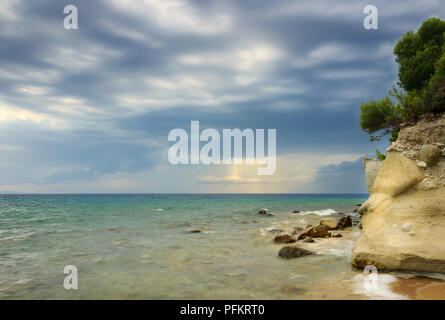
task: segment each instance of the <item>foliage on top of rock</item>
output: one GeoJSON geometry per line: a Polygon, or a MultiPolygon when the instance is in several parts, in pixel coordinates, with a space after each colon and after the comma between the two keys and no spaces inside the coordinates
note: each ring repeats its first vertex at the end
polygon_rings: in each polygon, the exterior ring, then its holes
{"type": "Polygon", "coordinates": [[[423,115],[430,113],[436,114],[445,112],[445,22],[438,18],[426,19],[417,32],[409,31],[399,40],[394,49],[396,61],[399,65],[399,84],[401,91],[394,87],[389,91],[389,95],[380,100],[373,100],[360,104],[361,118],[360,124],[363,130],[371,135],[371,141],[378,140],[383,136],[391,133],[390,142],[397,141],[399,131],[403,123],[407,121],[416,121],[423,115]]]}
{"type": "Polygon", "coordinates": [[[442,55],[445,42],[444,31],[445,33],[445,22],[438,18],[430,18],[423,22],[417,33],[410,31],[403,35],[402,39],[399,40],[394,49],[394,53],[396,56],[396,61],[399,65],[399,80],[398,85],[407,91],[418,90],[425,88],[436,70],[436,63],[442,55]]]}

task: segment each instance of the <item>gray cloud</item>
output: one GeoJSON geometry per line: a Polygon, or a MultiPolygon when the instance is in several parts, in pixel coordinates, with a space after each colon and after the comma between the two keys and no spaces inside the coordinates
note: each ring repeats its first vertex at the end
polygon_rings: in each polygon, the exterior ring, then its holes
{"type": "Polygon", "coordinates": [[[444,14],[445,6],[438,1],[374,1],[379,10],[379,31],[367,31],[362,28],[363,8],[368,1],[345,0],[333,2],[325,0],[309,1],[267,0],[227,1],[99,1],[73,0],[69,2],[79,8],[79,31],[67,31],[62,28],[64,2],[52,0],[30,1],[0,1],[2,8],[0,19],[0,146],[5,146],[0,155],[1,182],[6,185],[63,183],[75,180],[95,181],[106,175],[123,172],[134,173],[145,171],[159,164],[167,147],[167,133],[174,128],[188,128],[191,120],[200,120],[202,127],[223,128],[276,128],[278,133],[277,150],[280,156],[293,152],[358,153],[373,153],[376,148],[384,150],[387,142],[372,144],[358,126],[360,102],[385,95],[397,78],[397,71],[392,54],[392,47],[405,31],[417,28],[426,17],[444,14]]]}
{"type": "Polygon", "coordinates": [[[363,157],[355,161],[347,161],[337,164],[322,166],[317,170],[316,176],[312,184],[313,190],[322,193],[367,193],[365,178],[363,171],[363,157]]]}

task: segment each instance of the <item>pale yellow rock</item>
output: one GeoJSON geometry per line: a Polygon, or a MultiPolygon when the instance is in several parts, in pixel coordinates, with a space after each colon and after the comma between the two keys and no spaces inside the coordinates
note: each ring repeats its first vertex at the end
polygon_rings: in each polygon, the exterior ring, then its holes
{"type": "Polygon", "coordinates": [[[419,182],[423,180],[424,176],[423,171],[419,169],[415,162],[407,158],[398,152],[388,152],[387,157],[378,173],[372,189],[372,194],[377,194],[379,193],[394,196],[404,192],[419,182]]]}
{"type": "MultiPolygon", "coordinates": [[[[421,168],[417,166],[416,159],[411,159],[404,155],[407,144],[399,143],[400,152],[394,151],[388,152],[387,157],[377,175],[370,197],[358,210],[362,217],[362,233],[352,252],[351,263],[354,267],[363,268],[368,265],[374,265],[380,270],[403,270],[445,273],[445,187],[444,178],[445,160],[442,156],[433,167],[421,168]]],[[[431,125],[432,135],[428,134],[428,124],[422,122],[421,131],[428,143],[444,143],[445,135],[438,134],[442,127],[443,118],[431,125]]],[[[409,137],[418,137],[422,135],[415,135],[415,126],[408,128],[409,137]]],[[[409,140],[402,130],[398,137],[403,141],[409,140]]],[[[419,146],[423,145],[426,141],[419,140],[419,146]]],[[[411,148],[416,148],[416,144],[411,144],[411,148]]]]}
{"type": "Polygon", "coordinates": [[[325,218],[320,221],[320,225],[324,225],[328,227],[330,231],[336,229],[337,225],[337,220],[334,218],[325,218]]]}

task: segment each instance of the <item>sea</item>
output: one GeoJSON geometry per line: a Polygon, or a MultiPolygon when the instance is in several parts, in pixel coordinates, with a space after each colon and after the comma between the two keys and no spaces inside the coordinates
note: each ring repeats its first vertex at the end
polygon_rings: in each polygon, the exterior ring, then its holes
{"type": "Polygon", "coordinates": [[[27,194],[23,195],[0,195],[0,299],[317,299],[330,298],[329,291],[342,293],[347,298],[359,294],[357,279],[363,274],[363,270],[355,270],[349,263],[352,248],[360,233],[358,225],[344,232],[341,238],[318,239],[313,243],[303,243],[299,240],[298,245],[313,251],[315,255],[286,260],[277,255],[283,244],[274,243],[273,238],[280,232],[289,232],[320,223],[320,219],[328,217],[339,218],[342,213],[352,212],[367,198],[368,194],[49,194],[41,195],[27,194]],[[78,289],[66,289],[64,279],[70,275],[64,272],[66,266],[76,266],[78,289]],[[257,214],[260,209],[267,209],[272,215],[257,214]]]}

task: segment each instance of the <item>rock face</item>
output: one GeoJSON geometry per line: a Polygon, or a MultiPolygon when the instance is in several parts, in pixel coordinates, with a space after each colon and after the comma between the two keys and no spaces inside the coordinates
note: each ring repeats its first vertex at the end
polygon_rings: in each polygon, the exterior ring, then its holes
{"type": "Polygon", "coordinates": [[[295,246],[286,246],[282,248],[281,248],[278,255],[282,258],[286,259],[290,259],[308,255],[316,254],[315,253],[309,250],[295,246]]]}
{"type": "Polygon", "coordinates": [[[378,159],[369,158],[365,157],[363,160],[363,166],[365,170],[366,187],[367,187],[368,192],[371,192],[375,179],[379,170],[382,165],[382,161],[376,160],[378,159]]]}
{"type": "Polygon", "coordinates": [[[387,157],[377,175],[369,199],[362,205],[358,211],[362,216],[361,222],[363,227],[362,233],[353,250],[351,258],[351,264],[356,267],[363,268],[368,265],[373,265],[382,270],[403,270],[445,273],[445,243],[444,239],[445,231],[445,159],[444,155],[445,139],[445,115],[432,118],[427,116],[416,124],[405,127],[400,131],[398,139],[387,151],[387,157]],[[418,162],[423,162],[421,167],[418,162]]]}

